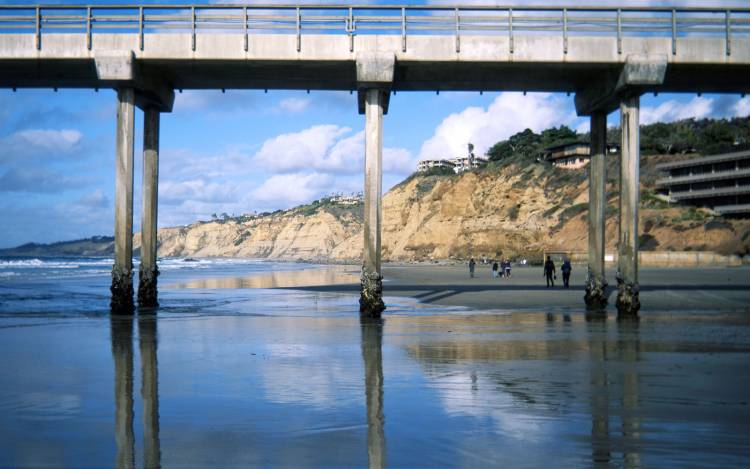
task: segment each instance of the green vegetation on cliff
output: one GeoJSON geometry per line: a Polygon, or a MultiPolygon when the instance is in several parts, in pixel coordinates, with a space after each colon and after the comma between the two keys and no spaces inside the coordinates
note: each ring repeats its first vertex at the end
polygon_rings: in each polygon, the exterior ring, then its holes
{"type": "MultiPolygon", "coordinates": [[[[731,119],[685,119],[669,123],[656,123],[640,126],[641,153],[645,155],[698,153],[706,155],[750,149],[750,117],[736,117],[731,119]]],[[[516,162],[526,161],[530,162],[541,155],[546,148],[576,141],[590,141],[589,133],[580,134],[565,126],[547,129],[538,134],[529,129],[517,133],[505,140],[499,141],[486,152],[491,161],[500,161],[512,159],[516,162]]],[[[611,126],[608,130],[608,142],[619,143],[621,129],[611,126]]]]}

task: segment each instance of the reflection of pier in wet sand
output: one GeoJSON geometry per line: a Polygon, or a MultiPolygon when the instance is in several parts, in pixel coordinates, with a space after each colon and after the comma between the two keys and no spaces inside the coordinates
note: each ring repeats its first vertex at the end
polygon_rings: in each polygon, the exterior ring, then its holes
{"type": "MultiPolygon", "coordinates": [[[[122,317],[112,316],[111,325],[112,350],[115,368],[115,437],[117,450],[116,468],[135,468],[135,450],[133,424],[134,420],[133,401],[133,316],[122,317]]],[[[157,468],[161,466],[161,456],[159,434],[158,362],[157,357],[157,321],[155,317],[143,315],[138,319],[138,325],[142,378],[141,396],[143,403],[143,468],[157,468]]]]}
{"type": "Polygon", "coordinates": [[[383,327],[383,320],[379,318],[361,318],[362,349],[365,371],[365,386],[366,392],[368,459],[370,468],[386,468],[386,447],[384,429],[383,390],[382,345],[383,327]]]}
{"type": "Polygon", "coordinates": [[[359,271],[357,267],[341,265],[329,265],[331,266],[312,267],[299,270],[287,270],[271,272],[265,272],[254,275],[243,277],[209,278],[192,280],[187,282],[169,285],[165,288],[188,289],[235,289],[243,288],[252,289],[275,288],[298,288],[321,286],[330,286],[352,284],[359,282],[359,271]]]}

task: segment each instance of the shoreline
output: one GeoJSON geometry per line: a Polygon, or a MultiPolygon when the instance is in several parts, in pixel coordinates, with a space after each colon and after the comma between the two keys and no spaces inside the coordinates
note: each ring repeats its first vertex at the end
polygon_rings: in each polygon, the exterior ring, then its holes
{"type": "MultiPolygon", "coordinates": [[[[560,271],[554,288],[546,288],[541,267],[513,267],[511,279],[492,278],[489,266],[479,266],[474,278],[469,278],[468,269],[462,265],[400,265],[388,264],[383,267],[384,280],[383,289],[385,298],[392,297],[410,297],[422,303],[444,306],[459,306],[481,311],[496,310],[585,311],[584,296],[586,269],[581,266],[574,266],[570,281],[570,288],[563,289],[560,271]]],[[[695,269],[673,268],[646,268],[639,271],[642,312],[660,311],[719,310],[750,311],[750,267],[708,267],[695,269]]],[[[280,288],[320,292],[359,294],[359,283],[289,286],[280,288]]],[[[617,293],[614,269],[607,269],[606,274],[610,283],[608,311],[613,311],[617,293]]]]}

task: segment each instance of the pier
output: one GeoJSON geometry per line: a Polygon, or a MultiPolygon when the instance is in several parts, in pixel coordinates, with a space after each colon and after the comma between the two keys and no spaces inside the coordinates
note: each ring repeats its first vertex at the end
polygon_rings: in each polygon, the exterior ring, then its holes
{"type": "Polygon", "coordinates": [[[383,311],[381,257],[382,142],[389,104],[402,91],[479,91],[565,92],[575,94],[576,111],[582,116],[591,116],[589,275],[585,299],[588,307],[600,311],[606,304],[608,284],[604,274],[604,204],[606,115],[619,109],[622,124],[617,307],[621,316],[635,316],[640,308],[638,280],[639,118],[640,95],[647,92],[746,93],[750,87],[750,8],[627,8],[583,8],[571,6],[507,8],[487,6],[187,5],[162,6],[132,5],[0,6],[0,88],[113,88],[117,90],[116,143],[115,260],[112,272],[112,313],[130,313],[134,309],[132,276],[134,117],[137,107],[144,112],[143,242],[138,299],[141,308],[157,306],[156,228],[157,224],[159,128],[161,114],[172,111],[175,89],[279,89],[356,91],[360,114],[365,115],[366,145],[364,185],[365,219],[360,309],[365,316],[379,317],[383,311]]]}

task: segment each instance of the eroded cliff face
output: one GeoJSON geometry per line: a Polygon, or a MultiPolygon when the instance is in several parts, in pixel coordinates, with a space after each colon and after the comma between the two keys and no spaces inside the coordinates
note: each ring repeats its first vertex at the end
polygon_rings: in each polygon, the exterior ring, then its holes
{"type": "MultiPolygon", "coordinates": [[[[361,231],[361,224],[353,214],[335,215],[323,209],[311,214],[305,214],[294,211],[289,211],[279,214],[243,219],[235,219],[224,221],[200,222],[185,227],[167,228],[158,230],[158,256],[218,257],[239,257],[318,261],[336,259],[332,254],[335,248],[361,231]]],[[[135,246],[140,247],[140,235],[135,236],[135,246]]]]}
{"type": "MultiPolygon", "coordinates": [[[[402,261],[459,258],[487,255],[539,257],[546,250],[586,251],[588,223],[587,216],[588,188],[587,171],[565,172],[534,164],[524,167],[512,166],[454,176],[415,176],[395,187],[383,197],[383,260],[402,261]]],[[[334,205],[299,208],[263,216],[197,223],[184,227],[160,229],[159,236],[159,256],[223,257],[230,256],[291,260],[360,262],[362,249],[361,206],[338,206],[334,205]]],[[[665,250],[716,250],[727,253],[748,251],[750,222],[741,220],[714,220],[704,211],[664,206],[652,200],[642,203],[640,222],[643,248],[665,250]]],[[[609,195],[606,239],[608,250],[614,250],[617,237],[617,188],[610,183],[607,188],[609,195]]],[[[136,236],[135,245],[139,247],[140,239],[136,236]]]]}

